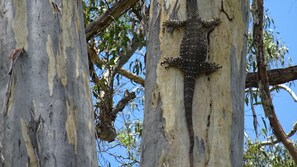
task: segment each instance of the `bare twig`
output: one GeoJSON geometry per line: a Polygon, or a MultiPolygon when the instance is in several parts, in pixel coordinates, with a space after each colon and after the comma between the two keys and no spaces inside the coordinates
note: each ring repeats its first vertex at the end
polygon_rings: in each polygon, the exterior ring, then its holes
{"type": "Polygon", "coordinates": [[[296,94],[291,90],[293,89],[291,89],[287,86],[284,84],[279,84],[281,85],[277,85],[271,88],[270,91],[272,91],[276,89],[282,89],[289,93],[289,95],[293,98],[294,102],[297,102],[297,98],[296,94]]]}
{"type": "Polygon", "coordinates": [[[253,102],[253,93],[252,88],[249,88],[250,96],[250,102],[253,118],[253,124],[256,135],[257,136],[258,136],[257,125],[258,127],[258,122],[256,113],[253,102]]]}
{"type": "MultiPolygon", "coordinates": [[[[264,141],[260,143],[259,142],[259,146],[262,146],[273,145],[280,142],[280,140],[276,139],[275,140],[269,141],[264,141]]],[[[294,123],[293,128],[287,135],[289,137],[291,137],[296,133],[297,129],[297,123],[294,123]]],[[[274,138],[272,137],[267,137],[270,138],[274,138]]]]}

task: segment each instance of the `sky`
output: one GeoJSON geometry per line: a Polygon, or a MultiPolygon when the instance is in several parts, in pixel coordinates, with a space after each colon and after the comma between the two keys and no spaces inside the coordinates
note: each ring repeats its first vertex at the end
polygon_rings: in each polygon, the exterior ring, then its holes
{"type": "MultiPolygon", "coordinates": [[[[291,57],[292,60],[291,65],[297,65],[297,33],[296,29],[297,25],[297,0],[288,0],[284,1],[272,0],[264,0],[264,7],[269,10],[269,15],[274,21],[276,27],[274,31],[279,32],[278,39],[286,44],[289,49],[289,52],[286,58],[291,57]]],[[[297,103],[292,100],[291,96],[287,92],[283,91],[278,93],[274,91],[272,93],[273,103],[279,120],[283,126],[283,127],[287,134],[292,128],[294,122],[297,122],[297,103]]],[[[252,116],[250,108],[245,106],[245,129],[246,133],[252,137],[254,137],[254,134],[252,122],[252,116]]],[[[262,119],[261,121],[261,116],[264,116],[262,107],[257,107],[256,109],[258,116],[258,121],[261,125],[262,119]]],[[[296,85],[292,85],[291,88],[297,95],[297,82],[296,85]]],[[[293,135],[292,139],[297,140],[297,135],[293,135]]]]}

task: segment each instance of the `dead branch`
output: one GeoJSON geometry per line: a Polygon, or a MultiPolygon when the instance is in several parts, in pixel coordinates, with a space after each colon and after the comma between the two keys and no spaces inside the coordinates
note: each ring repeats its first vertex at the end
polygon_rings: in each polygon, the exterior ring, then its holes
{"type": "Polygon", "coordinates": [[[129,92],[127,89],[124,94],[124,96],[113,109],[111,113],[110,112],[110,116],[113,118],[113,122],[115,119],[117,114],[124,109],[127,104],[136,97],[135,92],[129,92]]]}

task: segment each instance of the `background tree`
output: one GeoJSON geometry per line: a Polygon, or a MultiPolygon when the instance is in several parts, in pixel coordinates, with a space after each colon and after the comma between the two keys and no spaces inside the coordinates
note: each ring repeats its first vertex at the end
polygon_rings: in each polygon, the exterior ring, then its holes
{"type": "MultiPolygon", "coordinates": [[[[100,112],[108,113],[111,107],[107,110],[99,109],[99,103],[107,103],[112,106],[112,110],[118,106],[118,102],[125,97],[124,94],[127,89],[131,93],[136,92],[136,98],[128,103],[120,103],[123,104],[128,104],[125,110],[113,110],[123,112],[112,112],[113,119],[107,117],[105,127],[107,128],[97,128],[101,134],[100,139],[98,143],[100,164],[104,166],[109,162],[105,158],[112,156],[122,165],[131,165],[139,163],[139,151],[140,135],[142,126],[141,122],[142,118],[138,116],[143,109],[143,104],[142,97],[143,97],[144,75],[146,70],[144,62],[145,50],[140,47],[134,51],[133,49],[136,43],[134,37],[138,34],[145,34],[147,26],[146,22],[149,13],[148,8],[150,4],[136,3],[138,1],[130,1],[124,0],[116,1],[102,1],[92,0],[90,1],[85,1],[85,22],[87,27],[86,34],[89,44],[93,47],[88,48],[90,59],[90,68],[94,67],[91,73],[93,91],[96,116],[96,120],[99,120],[100,112]],[[114,72],[115,77],[107,77],[112,73],[105,71],[113,71],[119,62],[120,51],[126,52],[125,57],[128,58],[121,62],[126,65],[120,67],[118,72],[114,72]],[[111,78],[115,79],[111,94],[109,88],[102,91],[105,86],[99,84],[111,85],[107,78],[111,78]],[[109,101],[103,102],[104,94],[113,96],[108,98],[109,101]],[[118,138],[113,142],[104,142],[106,139],[110,141],[116,137],[115,132],[116,128],[118,138]],[[124,147],[124,153],[121,153],[117,150],[124,147]],[[126,40],[130,41],[126,45],[121,43],[126,40]],[[112,135],[101,135],[105,129],[105,134],[109,133],[112,135]],[[116,116],[115,124],[112,122],[116,116]],[[103,139],[102,136],[108,136],[103,139]]],[[[296,66],[282,69],[270,69],[281,66],[274,66],[276,61],[281,65],[287,65],[283,56],[287,53],[286,48],[277,39],[274,32],[270,32],[272,19],[265,26],[267,31],[264,32],[264,43],[267,50],[265,55],[268,55],[270,68],[268,72],[270,85],[276,85],[288,82],[296,79],[296,66]]],[[[255,105],[261,104],[257,97],[257,92],[255,88],[258,84],[255,59],[252,47],[249,47],[248,60],[248,69],[246,84],[247,89],[252,87],[252,93],[246,92],[246,102],[255,105]],[[254,98],[254,102],[250,98],[250,93],[254,98]]],[[[139,42],[144,43],[145,35],[139,35],[139,42]]],[[[253,43],[252,38],[249,38],[249,44],[253,43]]],[[[229,8],[225,7],[225,11],[228,13],[229,8]]],[[[269,126],[266,127],[267,133],[269,133],[269,126]]],[[[264,132],[265,128],[263,128],[258,133],[264,132]]],[[[251,33],[249,33],[248,37],[251,37],[251,33]]],[[[257,144],[255,140],[253,143],[257,144]]]]}
{"type": "Polygon", "coordinates": [[[90,96],[89,76],[86,45],[81,1],[62,1],[60,5],[52,1],[19,1],[1,0],[0,5],[0,29],[1,33],[0,40],[0,77],[0,104],[1,108],[0,125],[0,158],[1,166],[50,166],[54,165],[59,166],[97,166],[94,137],[92,106],[90,96]]]}
{"type": "Polygon", "coordinates": [[[271,30],[267,29],[274,22],[269,17],[263,16],[263,1],[259,0],[255,0],[252,5],[253,21],[253,39],[251,45],[251,53],[250,58],[256,58],[257,61],[253,61],[253,69],[258,71],[259,85],[259,93],[257,89],[250,89],[250,100],[252,108],[254,120],[254,128],[258,136],[257,127],[258,123],[256,113],[254,107],[257,103],[262,105],[266,118],[262,117],[265,128],[262,129],[264,136],[268,141],[262,141],[254,143],[247,137],[247,153],[245,165],[260,165],[264,162],[269,162],[269,164],[287,166],[294,166],[294,160],[297,165],[297,149],[293,141],[288,138],[293,136],[297,128],[295,123],[293,129],[287,135],[284,131],[276,114],[270,93],[270,91],[282,89],[286,91],[294,98],[295,96],[288,86],[280,83],[287,82],[294,78],[294,69],[297,67],[290,67],[286,69],[276,69],[267,74],[267,67],[271,68],[271,62],[280,62],[284,66],[284,56],[288,51],[288,49],[280,44],[271,30]],[[269,130],[266,125],[266,120],[268,121],[275,137],[267,135],[267,131],[269,130]],[[261,98],[261,101],[254,104],[252,99],[257,99],[258,94],[261,98]],[[250,158],[252,154],[256,155],[254,158],[250,158]],[[269,88],[269,84],[274,85],[273,87],[269,88]],[[255,153],[263,153],[258,156],[255,153]],[[284,146],[278,144],[280,141],[284,146]],[[292,157],[287,157],[289,153],[292,157]],[[287,150],[283,150],[285,146],[287,150]],[[264,18],[265,22],[262,22],[264,18]],[[265,61],[268,60],[268,63],[265,61]],[[284,79],[277,79],[282,78],[284,79]]]}

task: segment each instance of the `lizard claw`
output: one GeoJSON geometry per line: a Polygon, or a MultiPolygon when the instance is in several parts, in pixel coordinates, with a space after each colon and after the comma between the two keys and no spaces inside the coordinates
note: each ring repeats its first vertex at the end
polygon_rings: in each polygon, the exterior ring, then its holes
{"type": "Polygon", "coordinates": [[[160,65],[165,67],[166,70],[168,68],[168,64],[165,60],[164,62],[159,63],[162,64],[160,65]],[[165,65],[166,66],[164,66],[164,65],[165,65]]]}
{"type": "Polygon", "coordinates": [[[166,65],[165,68],[166,69],[170,68],[169,67],[169,58],[165,58],[165,60],[159,64],[162,66],[166,65]]]}
{"type": "MultiPolygon", "coordinates": [[[[167,65],[163,68],[168,69],[170,67],[167,65]]],[[[166,64],[164,63],[160,65],[163,66],[163,64],[166,64]]]]}
{"type": "Polygon", "coordinates": [[[162,24],[163,27],[167,27],[170,26],[171,21],[172,22],[169,18],[169,20],[164,21],[162,24]]]}
{"type": "Polygon", "coordinates": [[[215,24],[217,25],[223,22],[221,20],[220,18],[215,18],[213,19],[215,24]]]}
{"type": "Polygon", "coordinates": [[[163,22],[162,25],[164,27],[166,27],[168,20],[167,20],[163,22]]]}

